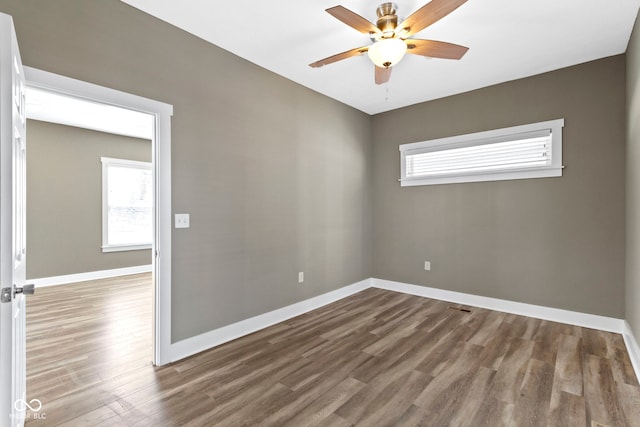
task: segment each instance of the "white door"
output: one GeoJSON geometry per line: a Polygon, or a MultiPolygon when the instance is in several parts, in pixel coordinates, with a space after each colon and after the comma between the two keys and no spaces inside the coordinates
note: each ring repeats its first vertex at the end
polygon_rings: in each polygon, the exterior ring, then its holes
{"type": "Polygon", "coordinates": [[[25,302],[24,293],[30,289],[25,286],[25,184],[26,178],[25,169],[26,151],[25,129],[26,125],[25,104],[25,79],[12,20],[10,16],[0,13],[0,286],[1,290],[0,319],[0,426],[23,426],[25,417],[26,401],[25,328],[25,302]]]}

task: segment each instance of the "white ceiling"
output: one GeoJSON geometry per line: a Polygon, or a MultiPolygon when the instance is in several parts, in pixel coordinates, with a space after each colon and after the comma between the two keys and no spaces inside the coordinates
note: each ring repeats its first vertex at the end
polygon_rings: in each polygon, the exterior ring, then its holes
{"type": "MultiPolygon", "coordinates": [[[[452,13],[413,37],[438,40],[464,45],[471,48],[460,61],[426,58],[408,54],[393,70],[390,83],[382,85],[374,85],[373,65],[366,55],[352,58],[315,69],[310,68],[307,64],[337,53],[372,43],[369,38],[334,18],[323,10],[339,4],[372,21],[376,18],[375,10],[380,1],[350,0],[319,0],[309,1],[291,0],[267,1],[245,0],[222,1],[202,0],[121,0],[185,30],[258,65],[323,94],[370,114],[374,114],[406,106],[625,52],[640,4],[640,0],[470,0],[452,13]]],[[[399,17],[405,18],[429,0],[397,0],[399,17]]]]}

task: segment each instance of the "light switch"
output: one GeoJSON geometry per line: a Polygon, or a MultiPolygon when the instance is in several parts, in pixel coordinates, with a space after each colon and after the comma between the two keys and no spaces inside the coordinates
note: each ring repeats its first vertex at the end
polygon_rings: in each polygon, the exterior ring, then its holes
{"type": "Polygon", "coordinates": [[[175,214],[175,227],[176,229],[181,228],[189,228],[190,226],[190,214],[175,214]]]}

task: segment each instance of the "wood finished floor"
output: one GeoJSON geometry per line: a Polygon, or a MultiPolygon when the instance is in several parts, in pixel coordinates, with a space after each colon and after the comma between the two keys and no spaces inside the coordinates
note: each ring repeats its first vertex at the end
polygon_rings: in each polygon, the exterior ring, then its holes
{"type": "Polygon", "coordinates": [[[150,361],[151,280],[149,274],[129,276],[117,284],[107,280],[40,289],[28,302],[27,329],[28,399],[41,399],[46,420],[28,420],[28,426],[353,426],[640,426],[640,389],[620,335],[385,291],[371,289],[166,367],[154,368],[150,361]]]}

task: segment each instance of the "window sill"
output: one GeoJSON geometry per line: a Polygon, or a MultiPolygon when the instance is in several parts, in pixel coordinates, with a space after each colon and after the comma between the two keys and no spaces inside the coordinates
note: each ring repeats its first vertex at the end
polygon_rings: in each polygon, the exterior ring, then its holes
{"type": "Polygon", "coordinates": [[[149,244],[138,244],[134,245],[116,245],[102,246],[102,253],[113,252],[127,251],[142,250],[151,249],[153,245],[149,244]]]}

